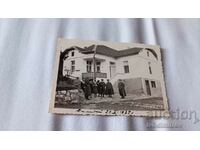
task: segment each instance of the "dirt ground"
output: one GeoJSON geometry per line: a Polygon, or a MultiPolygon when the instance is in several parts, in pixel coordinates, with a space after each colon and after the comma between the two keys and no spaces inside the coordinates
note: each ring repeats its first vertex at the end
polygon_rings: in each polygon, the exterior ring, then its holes
{"type": "Polygon", "coordinates": [[[144,97],[146,96],[141,97],[137,97],[133,95],[126,95],[128,96],[124,99],[121,99],[119,95],[115,95],[111,98],[110,99],[107,95],[103,98],[98,97],[94,98],[94,97],[89,100],[82,100],[78,101],[76,100],[70,101],[56,100],[55,107],[58,108],[65,108],[84,109],[88,109],[113,110],[161,110],[165,107],[163,105],[163,101],[162,97],[144,97]]]}

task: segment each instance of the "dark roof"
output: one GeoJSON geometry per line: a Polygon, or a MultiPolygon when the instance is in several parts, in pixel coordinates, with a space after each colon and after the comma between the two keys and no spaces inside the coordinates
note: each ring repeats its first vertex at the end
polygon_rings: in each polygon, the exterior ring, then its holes
{"type": "MultiPolygon", "coordinates": [[[[143,48],[139,47],[130,48],[122,50],[116,50],[104,45],[97,45],[96,48],[96,53],[99,54],[109,56],[114,58],[118,58],[131,55],[135,55],[139,53],[143,48]]],[[[90,45],[92,46],[82,48],[77,46],[73,47],[77,49],[82,53],[87,54],[89,54],[94,53],[93,49],[95,48],[95,45],[90,45]]],[[[157,55],[154,50],[146,48],[148,50],[153,53],[153,54],[157,59],[157,55]]],[[[70,49],[66,49],[66,51],[69,51],[73,49],[68,48],[70,49]]]]}
{"type": "MultiPolygon", "coordinates": [[[[122,50],[119,51],[111,48],[104,45],[97,45],[96,49],[96,53],[99,54],[108,56],[112,57],[117,58],[125,56],[138,54],[143,48],[133,48],[122,50]]],[[[94,50],[95,45],[90,45],[92,46],[82,48],[78,47],[75,47],[83,53],[87,54],[92,53],[94,53],[93,48],[94,50]]]]}
{"type": "Polygon", "coordinates": [[[99,54],[108,56],[116,58],[118,55],[118,51],[109,47],[102,45],[97,45],[96,49],[96,53],[99,54]]]}
{"type": "Polygon", "coordinates": [[[142,48],[134,47],[136,48],[131,48],[119,51],[118,54],[117,58],[118,57],[122,57],[131,55],[135,55],[139,53],[143,48],[142,48]]]}

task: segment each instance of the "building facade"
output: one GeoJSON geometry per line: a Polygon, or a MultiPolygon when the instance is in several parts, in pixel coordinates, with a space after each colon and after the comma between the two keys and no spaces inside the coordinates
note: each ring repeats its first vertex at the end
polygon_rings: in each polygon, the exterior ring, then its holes
{"type": "Polygon", "coordinates": [[[102,45],[94,45],[82,48],[75,46],[69,50],[68,49],[64,50],[67,51],[67,57],[64,62],[63,67],[63,76],[68,75],[82,79],[87,78],[85,77],[92,78],[96,77],[96,80],[103,79],[110,79],[110,80],[114,87],[115,93],[118,93],[117,84],[119,79],[124,80],[126,86],[126,90],[127,94],[131,94],[151,96],[157,96],[161,97],[162,96],[161,92],[160,77],[159,75],[162,74],[161,61],[159,57],[154,50],[146,48],[132,48],[121,50],[116,50],[106,46],[102,45]]]}

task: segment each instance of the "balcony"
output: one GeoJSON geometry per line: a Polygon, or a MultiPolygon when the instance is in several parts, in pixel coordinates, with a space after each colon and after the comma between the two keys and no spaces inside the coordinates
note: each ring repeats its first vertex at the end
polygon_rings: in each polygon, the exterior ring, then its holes
{"type": "MultiPolygon", "coordinates": [[[[94,72],[90,72],[86,73],[82,73],[82,78],[93,78],[94,76],[94,72]]],[[[104,73],[96,72],[96,78],[107,78],[107,73],[104,73]]]]}

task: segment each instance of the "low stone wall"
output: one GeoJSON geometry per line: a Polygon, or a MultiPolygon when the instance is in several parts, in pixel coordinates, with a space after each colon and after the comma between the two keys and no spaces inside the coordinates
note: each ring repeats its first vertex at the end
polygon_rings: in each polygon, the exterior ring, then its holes
{"type": "Polygon", "coordinates": [[[75,101],[80,102],[86,99],[84,97],[84,92],[82,90],[78,90],[76,89],[74,90],[62,91],[58,91],[56,94],[56,103],[64,103],[75,101]]]}

